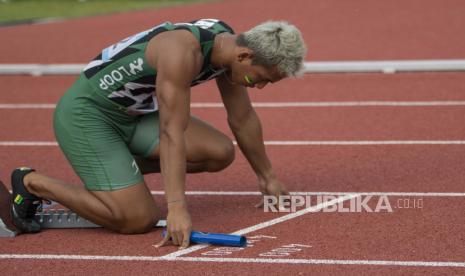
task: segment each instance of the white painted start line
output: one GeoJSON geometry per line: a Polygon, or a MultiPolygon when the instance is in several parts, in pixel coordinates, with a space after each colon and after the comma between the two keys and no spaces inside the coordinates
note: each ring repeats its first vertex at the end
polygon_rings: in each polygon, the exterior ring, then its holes
{"type": "Polygon", "coordinates": [[[152,262],[165,261],[188,262],[206,262],[229,263],[247,263],[270,264],[295,264],[318,265],[349,265],[382,266],[422,267],[438,267],[465,268],[465,262],[424,261],[403,261],[381,260],[353,260],[331,259],[294,259],[262,258],[229,258],[207,257],[178,257],[172,258],[148,256],[112,256],[90,255],[64,255],[42,254],[0,254],[0,259],[39,260],[76,260],[105,261],[145,261],[152,262]]]}
{"type": "MultiPolygon", "coordinates": [[[[324,102],[310,102],[253,102],[251,106],[258,108],[286,108],[293,107],[300,108],[342,107],[429,107],[452,106],[465,106],[465,101],[344,101],[334,102],[330,101],[324,102]]],[[[4,103],[0,105],[0,109],[55,109],[56,105],[51,103],[44,103],[40,104],[36,103],[4,103]]],[[[191,108],[225,108],[222,102],[199,102],[197,103],[191,103],[191,108]]]]}
{"type": "MultiPolygon", "coordinates": [[[[268,146],[372,146],[395,145],[465,145],[465,140],[385,140],[347,141],[324,141],[302,140],[295,140],[291,141],[264,141],[264,144],[268,146]]],[[[8,147],[45,146],[58,146],[57,142],[53,141],[0,141],[0,146],[8,147]]],[[[237,141],[233,141],[234,144],[237,145],[237,141]]]]}

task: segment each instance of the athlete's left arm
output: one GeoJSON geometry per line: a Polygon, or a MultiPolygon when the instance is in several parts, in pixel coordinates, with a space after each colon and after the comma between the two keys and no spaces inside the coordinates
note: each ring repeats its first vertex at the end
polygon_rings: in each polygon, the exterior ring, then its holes
{"type": "Polygon", "coordinates": [[[230,83],[223,74],[216,79],[218,87],[221,93],[222,100],[225,106],[227,113],[228,123],[237,141],[239,147],[247,159],[259,179],[260,189],[263,194],[279,196],[288,193],[284,186],[277,178],[266,152],[263,138],[261,122],[252,105],[246,87],[230,83]]]}

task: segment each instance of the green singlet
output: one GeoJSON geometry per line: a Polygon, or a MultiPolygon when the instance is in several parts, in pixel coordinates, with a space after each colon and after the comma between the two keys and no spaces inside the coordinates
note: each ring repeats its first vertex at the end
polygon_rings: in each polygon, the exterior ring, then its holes
{"type": "Polygon", "coordinates": [[[57,105],[54,116],[54,130],[59,145],[75,171],[89,190],[106,191],[121,189],[142,182],[143,178],[133,155],[148,157],[158,145],[159,137],[158,107],[155,88],[156,71],[148,65],[145,55],[145,50],[150,39],[160,33],[175,30],[187,30],[193,34],[200,43],[204,61],[201,72],[192,82],[192,86],[215,78],[224,71],[212,68],[210,61],[215,35],[225,32],[234,34],[232,28],[222,21],[215,19],[203,19],[185,23],[164,23],[153,28],[129,37],[104,49],[95,59],[88,64],[72,87],[66,92],[57,105]]]}

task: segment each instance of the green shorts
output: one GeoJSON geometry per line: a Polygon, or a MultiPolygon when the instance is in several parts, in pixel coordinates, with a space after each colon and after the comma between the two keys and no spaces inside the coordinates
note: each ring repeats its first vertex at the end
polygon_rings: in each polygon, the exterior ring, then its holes
{"type": "Polygon", "coordinates": [[[56,138],[63,152],[77,174],[89,190],[108,191],[121,189],[143,181],[143,177],[134,159],[133,155],[147,157],[155,149],[159,142],[159,123],[158,112],[137,116],[126,114],[126,108],[119,105],[99,94],[90,86],[85,77],[81,75],[71,88],[66,92],[57,105],[54,115],[54,129],[56,138]]]}

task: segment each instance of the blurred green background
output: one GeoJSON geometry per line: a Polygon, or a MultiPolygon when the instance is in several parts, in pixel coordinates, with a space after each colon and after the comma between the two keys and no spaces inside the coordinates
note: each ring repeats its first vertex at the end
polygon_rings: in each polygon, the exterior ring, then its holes
{"type": "Polygon", "coordinates": [[[97,15],[149,8],[155,8],[185,4],[186,3],[205,2],[213,0],[0,0],[0,24],[12,24],[31,21],[40,19],[53,18],[66,18],[88,16],[97,15]]]}

